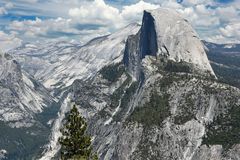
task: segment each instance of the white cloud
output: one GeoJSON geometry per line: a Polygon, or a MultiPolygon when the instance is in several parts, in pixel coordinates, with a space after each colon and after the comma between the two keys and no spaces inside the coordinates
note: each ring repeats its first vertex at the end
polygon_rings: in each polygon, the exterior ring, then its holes
{"type": "Polygon", "coordinates": [[[220,28],[215,35],[210,35],[205,39],[211,42],[224,43],[239,43],[240,41],[240,22],[236,22],[236,23],[227,24],[226,26],[220,28]]]}
{"type": "MultiPolygon", "coordinates": [[[[205,39],[208,40],[206,41],[217,43],[215,42],[220,43],[226,43],[226,38],[220,34],[216,34],[218,35],[213,35],[212,37],[211,35],[205,39]]],[[[228,41],[228,43],[232,43],[232,41],[228,41]]]]}
{"type": "Polygon", "coordinates": [[[4,52],[5,52],[16,47],[20,46],[22,42],[22,40],[16,37],[17,35],[17,33],[16,32],[12,32],[9,34],[6,33],[2,31],[0,31],[0,50],[4,52]]]}
{"type": "Polygon", "coordinates": [[[40,36],[47,36],[48,32],[52,31],[60,32],[73,33],[77,32],[77,30],[71,29],[70,25],[72,20],[70,19],[65,19],[61,18],[44,20],[37,18],[34,20],[15,21],[14,21],[9,25],[9,29],[12,30],[22,32],[24,32],[24,35],[29,37],[40,36]]]}
{"type": "Polygon", "coordinates": [[[89,23],[93,24],[110,25],[114,26],[118,24],[120,19],[121,22],[121,20],[120,13],[118,9],[106,4],[103,0],[96,0],[93,2],[86,2],[82,4],[79,8],[73,8],[69,10],[69,15],[75,20],[80,23],[89,23]]]}
{"type": "Polygon", "coordinates": [[[240,11],[239,11],[233,6],[229,6],[225,7],[219,7],[216,9],[216,13],[219,17],[221,19],[225,21],[230,21],[238,19],[239,21],[239,17],[240,11]]]}
{"type": "Polygon", "coordinates": [[[141,0],[137,3],[132,5],[126,6],[124,6],[122,11],[121,12],[120,16],[121,16],[123,20],[124,18],[125,24],[126,24],[133,21],[135,22],[141,20],[142,15],[144,10],[150,10],[155,9],[160,7],[160,5],[156,5],[149,3],[145,2],[141,0]]]}
{"type": "Polygon", "coordinates": [[[80,23],[83,23],[108,25],[109,28],[114,28],[112,29],[120,28],[129,23],[133,21],[135,22],[140,20],[143,10],[148,9],[155,9],[159,7],[159,5],[156,5],[142,1],[142,0],[135,4],[127,6],[123,6],[123,10],[120,10],[105,3],[104,0],[95,0],[92,2],[86,2],[82,4],[79,8],[73,8],[69,10],[69,15],[75,20],[80,23]]]}
{"type": "Polygon", "coordinates": [[[208,15],[211,15],[211,11],[208,9],[207,9],[205,5],[201,4],[199,5],[197,5],[196,8],[196,12],[200,14],[206,15],[210,16],[208,15]]]}
{"type": "Polygon", "coordinates": [[[174,0],[171,0],[167,1],[163,1],[161,4],[162,7],[174,9],[178,9],[183,8],[181,4],[178,3],[174,0]]]}
{"type": "MultiPolygon", "coordinates": [[[[140,0],[136,3],[123,6],[111,5],[104,0],[51,0],[47,1],[29,0],[20,0],[16,3],[12,1],[13,5],[7,4],[0,9],[0,14],[7,14],[10,7],[11,8],[17,4],[32,9],[28,12],[29,16],[33,14],[32,10],[40,11],[39,15],[46,16],[50,15],[56,18],[44,19],[36,18],[35,20],[13,21],[6,27],[8,31],[18,31],[21,35],[23,39],[35,38],[36,39],[51,38],[51,34],[56,33],[66,33],[66,35],[63,34],[55,37],[61,39],[66,39],[69,33],[70,39],[71,34],[85,42],[95,36],[100,36],[114,31],[132,22],[141,22],[143,10],[159,8],[159,6],[174,9],[181,13],[192,25],[197,31],[202,39],[219,40],[215,42],[232,42],[234,39],[240,42],[239,35],[234,29],[238,29],[236,25],[240,18],[240,3],[234,2],[222,5],[212,0],[185,0],[181,3],[179,3],[175,0],[140,0]],[[99,26],[94,29],[85,27],[89,24],[99,26]],[[81,25],[86,25],[82,29],[81,25]],[[33,5],[30,3],[36,3],[33,5]],[[64,17],[62,18],[57,18],[58,17],[64,17]]],[[[118,0],[113,4],[120,4],[118,0]]],[[[18,13],[26,13],[23,11],[18,11],[18,13]]]]}
{"type": "Polygon", "coordinates": [[[188,6],[192,6],[202,4],[207,5],[211,5],[215,2],[212,0],[183,0],[182,4],[188,6]]]}
{"type": "Polygon", "coordinates": [[[78,41],[79,39],[81,42],[85,42],[89,40],[98,36],[102,36],[108,34],[109,34],[109,32],[107,28],[92,29],[83,29],[79,30],[75,27],[76,23],[71,19],[67,19],[61,18],[60,17],[56,19],[51,19],[43,20],[39,18],[37,18],[34,20],[14,21],[9,25],[8,29],[13,31],[20,32],[21,32],[23,37],[27,40],[30,41],[36,39],[44,41],[49,41],[50,39],[61,40],[67,40],[72,39],[72,36],[76,36],[78,41]]]}
{"type": "Polygon", "coordinates": [[[219,29],[223,36],[228,37],[234,37],[238,38],[239,41],[240,39],[240,22],[236,23],[226,25],[228,26],[222,27],[219,29]]]}

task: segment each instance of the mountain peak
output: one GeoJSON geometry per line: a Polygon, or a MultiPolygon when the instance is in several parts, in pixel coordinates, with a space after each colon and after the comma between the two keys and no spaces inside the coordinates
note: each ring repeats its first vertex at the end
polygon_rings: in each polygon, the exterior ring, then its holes
{"type": "MultiPolygon", "coordinates": [[[[153,10],[145,10],[143,16],[141,29],[138,33],[135,38],[129,36],[127,47],[131,46],[131,51],[126,51],[125,53],[133,52],[133,48],[132,44],[136,44],[129,41],[138,41],[135,47],[135,54],[129,55],[125,55],[125,63],[126,57],[130,58],[134,55],[138,55],[140,60],[145,58],[147,56],[159,56],[164,57],[168,60],[175,62],[183,62],[188,64],[198,73],[209,74],[215,76],[215,75],[211,67],[204,49],[204,47],[198,35],[191,26],[188,21],[175,11],[170,9],[160,8],[153,10]]],[[[126,60],[130,63],[132,60],[126,60]]]]}
{"type": "MultiPolygon", "coordinates": [[[[144,16],[150,16],[152,17],[155,29],[157,42],[158,52],[160,54],[165,54],[170,59],[174,61],[179,62],[184,61],[195,65],[199,69],[206,71],[209,71],[213,76],[214,73],[211,67],[206,54],[204,50],[204,47],[198,35],[194,30],[187,20],[186,20],[179,14],[175,10],[161,8],[154,10],[144,12],[144,16]]],[[[145,18],[143,16],[143,21],[145,18]]]]}

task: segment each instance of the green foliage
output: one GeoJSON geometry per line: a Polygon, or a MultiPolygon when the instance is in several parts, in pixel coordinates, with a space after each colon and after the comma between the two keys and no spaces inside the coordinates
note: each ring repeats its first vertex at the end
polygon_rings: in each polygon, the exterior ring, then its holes
{"type": "Polygon", "coordinates": [[[228,53],[230,54],[223,53],[219,53],[209,52],[207,55],[209,59],[209,60],[222,64],[230,66],[235,66],[240,67],[240,62],[239,64],[240,58],[240,56],[238,56],[234,54],[228,53]]]}
{"type": "Polygon", "coordinates": [[[49,134],[49,128],[45,127],[40,124],[36,124],[31,127],[27,128],[24,127],[20,128],[12,128],[8,126],[8,125],[1,121],[0,122],[0,148],[3,149],[7,150],[7,159],[12,160],[38,159],[37,158],[37,154],[41,154],[42,150],[39,146],[42,146],[47,143],[47,141],[49,134]]]}
{"type": "Polygon", "coordinates": [[[212,67],[215,73],[219,79],[220,82],[224,83],[240,88],[240,69],[238,68],[230,67],[228,68],[220,66],[215,64],[211,64],[212,67]]]}
{"type": "Polygon", "coordinates": [[[210,145],[214,145],[219,144],[217,145],[222,145],[226,152],[229,148],[230,148],[235,144],[239,144],[240,142],[240,106],[238,106],[234,103],[236,102],[231,102],[230,106],[226,108],[231,108],[225,113],[223,113],[217,116],[212,123],[207,126],[208,130],[206,135],[203,139],[203,144],[210,145]]]}
{"type": "Polygon", "coordinates": [[[147,126],[149,126],[156,125],[161,126],[164,119],[165,120],[169,115],[170,117],[170,109],[168,101],[169,97],[169,95],[167,94],[161,95],[161,96],[155,91],[151,93],[150,101],[144,104],[144,106],[136,108],[135,109],[131,115],[129,116],[128,121],[137,122],[138,122],[147,126]]]}
{"type": "Polygon", "coordinates": [[[207,55],[209,59],[210,60],[215,63],[211,63],[211,65],[217,77],[219,78],[220,82],[226,83],[236,87],[240,88],[240,58],[239,53],[235,52],[236,53],[231,52],[217,51],[214,50],[209,52],[208,53],[207,55]],[[219,64],[223,64],[221,65],[217,65],[219,64]],[[218,64],[216,64],[217,62],[218,64]]]}
{"type": "Polygon", "coordinates": [[[35,118],[36,122],[30,127],[12,128],[8,126],[8,124],[0,121],[0,148],[5,149],[6,149],[8,153],[7,155],[7,159],[15,160],[16,159],[25,159],[36,159],[40,158],[38,156],[43,152],[43,148],[39,146],[44,146],[48,141],[48,136],[49,138],[51,128],[50,127],[47,123],[49,120],[54,118],[57,116],[57,112],[59,108],[59,104],[53,103],[49,107],[45,108],[42,113],[37,114],[34,118],[35,118]]]}
{"type": "Polygon", "coordinates": [[[188,66],[190,65],[185,62],[174,62],[169,60],[166,65],[165,64],[164,70],[171,72],[180,72],[191,73],[191,68],[188,66]]]}
{"type": "Polygon", "coordinates": [[[166,91],[166,89],[174,83],[178,83],[177,82],[184,79],[185,80],[190,79],[190,76],[187,74],[179,75],[176,73],[163,73],[163,77],[162,78],[157,81],[159,82],[157,82],[159,87],[160,87],[162,91],[166,91]]]}
{"type": "Polygon", "coordinates": [[[86,160],[93,159],[94,157],[92,153],[91,140],[90,136],[86,135],[86,131],[87,125],[83,117],[80,116],[80,114],[75,105],[74,105],[66,119],[66,123],[65,123],[63,128],[61,129],[62,137],[60,137],[59,142],[61,145],[61,159],[65,160],[69,159],[78,160],[86,160]]]}
{"type": "Polygon", "coordinates": [[[59,110],[61,105],[61,101],[57,102],[59,103],[53,102],[50,107],[48,107],[44,108],[43,112],[40,113],[36,115],[36,119],[40,122],[41,122],[41,124],[50,129],[50,126],[47,124],[49,120],[54,119],[57,117],[57,114],[59,110]]]}
{"type": "Polygon", "coordinates": [[[103,67],[100,71],[100,74],[104,77],[102,78],[106,79],[112,83],[117,81],[121,76],[124,72],[125,70],[124,65],[120,63],[116,64],[114,64],[107,66],[103,67]]]}
{"type": "Polygon", "coordinates": [[[204,85],[203,83],[203,86],[202,86],[204,90],[204,93],[207,94],[216,94],[220,91],[215,87],[217,86],[204,85]]]}
{"type": "Polygon", "coordinates": [[[185,123],[195,118],[194,107],[194,101],[191,96],[191,94],[187,95],[186,94],[185,104],[181,106],[177,107],[181,110],[181,113],[175,116],[174,119],[174,123],[180,125],[185,123]]]}

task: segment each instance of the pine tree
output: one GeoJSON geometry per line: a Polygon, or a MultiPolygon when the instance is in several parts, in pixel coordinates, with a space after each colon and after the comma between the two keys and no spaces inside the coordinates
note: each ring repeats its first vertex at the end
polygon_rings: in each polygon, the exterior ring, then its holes
{"type": "Polygon", "coordinates": [[[75,105],[74,105],[66,119],[66,122],[61,130],[62,135],[63,136],[59,138],[59,142],[61,145],[61,159],[64,160],[72,159],[73,160],[84,160],[97,159],[97,156],[92,154],[91,140],[90,136],[86,135],[85,131],[86,133],[87,124],[84,119],[80,114],[78,110],[75,105]]]}

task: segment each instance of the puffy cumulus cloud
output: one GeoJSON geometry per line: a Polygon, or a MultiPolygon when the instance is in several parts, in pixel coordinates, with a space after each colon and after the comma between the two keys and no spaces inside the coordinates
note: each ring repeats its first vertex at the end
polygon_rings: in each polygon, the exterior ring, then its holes
{"type": "Polygon", "coordinates": [[[238,34],[239,26],[238,21],[239,23],[240,15],[239,5],[234,2],[228,4],[222,5],[214,1],[206,0],[183,0],[182,4],[181,2],[181,7],[180,7],[176,10],[183,15],[183,17],[190,21],[190,22],[200,35],[201,38],[212,42],[221,43],[230,43],[235,42],[240,43],[240,35],[238,34]]]}
{"type": "Polygon", "coordinates": [[[102,24],[107,25],[111,28],[109,29],[114,29],[122,27],[127,24],[134,21],[139,21],[143,12],[143,10],[150,9],[155,9],[159,7],[159,5],[156,5],[142,1],[142,0],[135,4],[134,4],[127,6],[123,6],[123,9],[121,10],[117,8],[111,6],[105,3],[104,0],[95,0],[92,2],[86,2],[82,4],[79,8],[73,8],[69,10],[69,14],[72,18],[80,23],[96,24],[102,24]]]}
{"type": "Polygon", "coordinates": [[[69,15],[75,20],[81,23],[93,23],[102,24],[113,25],[113,26],[118,24],[120,18],[120,14],[118,9],[106,4],[103,0],[96,0],[93,2],[86,2],[82,4],[79,8],[73,8],[69,10],[69,15]]]}
{"type": "Polygon", "coordinates": [[[48,36],[48,32],[58,32],[73,33],[71,34],[77,33],[77,30],[71,27],[70,27],[72,19],[65,19],[61,18],[44,20],[37,18],[34,20],[15,21],[14,21],[10,24],[8,28],[11,30],[21,32],[26,36],[28,37],[43,36],[48,36]]]}
{"type": "Polygon", "coordinates": [[[182,14],[181,15],[190,21],[193,22],[198,19],[198,16],[195,12],[193,7],[190,7],[186,8],[178,9],[178,12],[182,14]]]}
{"type": "Polygon", "coordinates": [[[43,20],[39,18],[37,18],[34,20],[14,21],[8,26],[8,30],[9,30],[21,33],[23,38],[26,40],[31,41],[35,39],[37,39],[43,41],[48,41],[52,39],[59,40],[68,40],[73,38],[77,39],[81,38],[81,42],[85,42],[95,37],[100,36],[107,34],[109,34],[108,30],[99,26],[93,27],[91,30],[88,25],[84,26],[75,23],[72,19],[68,19],[62,18],[58,17],[60,18],[43,20]],[[77,28],[81,27],[81,29],[77,28]]]}
{"type": "Polygon", "coordinates": [[[196,29],[205,27],[212,27],[213,30],[215,27],[220,25],[220,20],[218,16],[217,17],[215,11],[210,8],[208,8],[204,5],[200,4],[190,8],[185,8],[181,10],[179,10],[180,14],[181,12],[183,16],[191,22],[191,23],[196,29]]]}
{"type": "Polygon", "coordinates": [[[238,23],[229,24],[224,27],[222,27],[219,29],[223,36],[231,38],[235,37],[239,39],[237,40],[240,40],[240,22],[236,22],[238,23]]]}
{"type": "Polygon", "coordinates": [[[0,50],[4,52],[6,52],[11,49],[12,49],[21,45],[22,41],[21,39],[17,38],[17,32],[12,32],[8,34],[2,31],[0,31],[0,50]]]}
{"type": "Polygon", "coordinates": [[[211,35],[211,34],[207,36],[206,35],[206,40],[211,41],[209,42],[226,43],[239,43],[240,41],[240,22],[234,22],[236,23],[227,24],[226,26],[222,27],[220,27],[217,31],[216,29],[216,33],[215,35],[211,35]]]}
{"type": "Polygon", "coordinates": [[[124,6],[122,11],[120,15],[125,22],[125,24],[130,22],[135,21],[135,22],[141,20],[142,14],[144,10],[150,10],[155,9],[160,7],[160,5],[156,5],[149,3],[145,2],[141,0],[141,1],[138,2],[138,3],[127,6],[124,6]]]}
{"type": "Polygon", "coordinates": [[[196,8],[196,12],[200,14],[206,15],[210,16],[208,15],[211,15],[211,10],[206,7],[205,5],[201,4],[199,5],[197,5],[196,8]]]}
{"type": "MultiPolygon", "coordinates": [[[[177,10],[180,14],[189,21],[198,32],[202,39],[206,39],[211,36],[216,36],[222,34],[221,32],[217,31],[223,24],[224,19],[227,24],[227,17],[238,17],[238,14],[236,8],[229,6],[222,6],[214,7],[214,2],[210,0],[183,0],[182,3],[179,3],[175,0],[155,0],[145,1],[141,0],[134,4],[131,4],[127,6],[124,6],[120,9],[112,6],[108,4],[106,4],[104,0],[95,0],[93,1],[86,1],[81,4],[80,3],[80,7],[70,9],[69,14],[72,19],[78,23],[95,24],[99,24],[106,25],[105,29],[109,31],[120,28],[127,24],[135,21],[140,22],[142,17],[143,10],[154,9],[161,7],[169,8],[177,10]]],[[[227,43],[227,39],[225,38],[225,39],[227,43]]],[[[223,38],[226,36],[222,36],[223,38]]]]}
{"type": "MultiPolygon", "coordinates": [[[[41,15],[50,15],[54,18],[44,19],[37,18],[33,20],[14,21],[5,27],[8,31],[15,31],[19,32],[24,40],[33,39],[76,39],[85,42],[91,38],[108,34],[132,22],[141,22],[143,10],[149,10],[161,7],[170,8],[178,11],[182,16],[188,20],[197,31],[202,39],[210,40],[213,42],[231,42],[234,40],[240,42],[238,33],[234,32],[234,29],[238,29],[237,24],[240,18],[240,3],[237,3],[238,0],[225,4],[224,5],[212,0],[142,0],[132,0],[127,3],[121,3],[124,1],[116,1],[109,3],[111,1],[101,0],[51,0],[47,1],[35,0],[19,0],[19,4],[24,4],[25,7],[33,7],[38,11],[45,12],[41,15]],[[33,6],[30,2],[35,3],[33,6]]],[[[7,4],[0,9],[0,14],[6,14],[8,10],[7,4]]],[[[11,8],[11,4],[9,4],[9,8],[11,8]]]]}
{"type": "Polygon", "coordinates": [[[219,25],[220,23],[219,19],[216,15],[215,17],[212,12],[204,6],[202,5],[196,5],[198,6],[190,7],[189,7],[178,9],[178,12],[192,24],[195,29],[206,27],[214,27],[219,25]]]}
{"type": "Polygon", "coordinates": [[[180,4],[176,2],[178,1],[172,0],[168,0],[170,1],[163,1],[161,4],[162,7],[174,9],[179,9],[184,7],[180,4]]]}
{"type": "MultiPolygon", "coordinates": [[[[226,41],[225,37],[220,34],[215,34],[217,35],[211,35],[207,37],[206,38],[207,41],[212,42],[214,42],[217,43],[215,42],[220,43],[225,43],[226,41]]],[[[231,43],[229,40],[228,43],[231,43]]]]}

